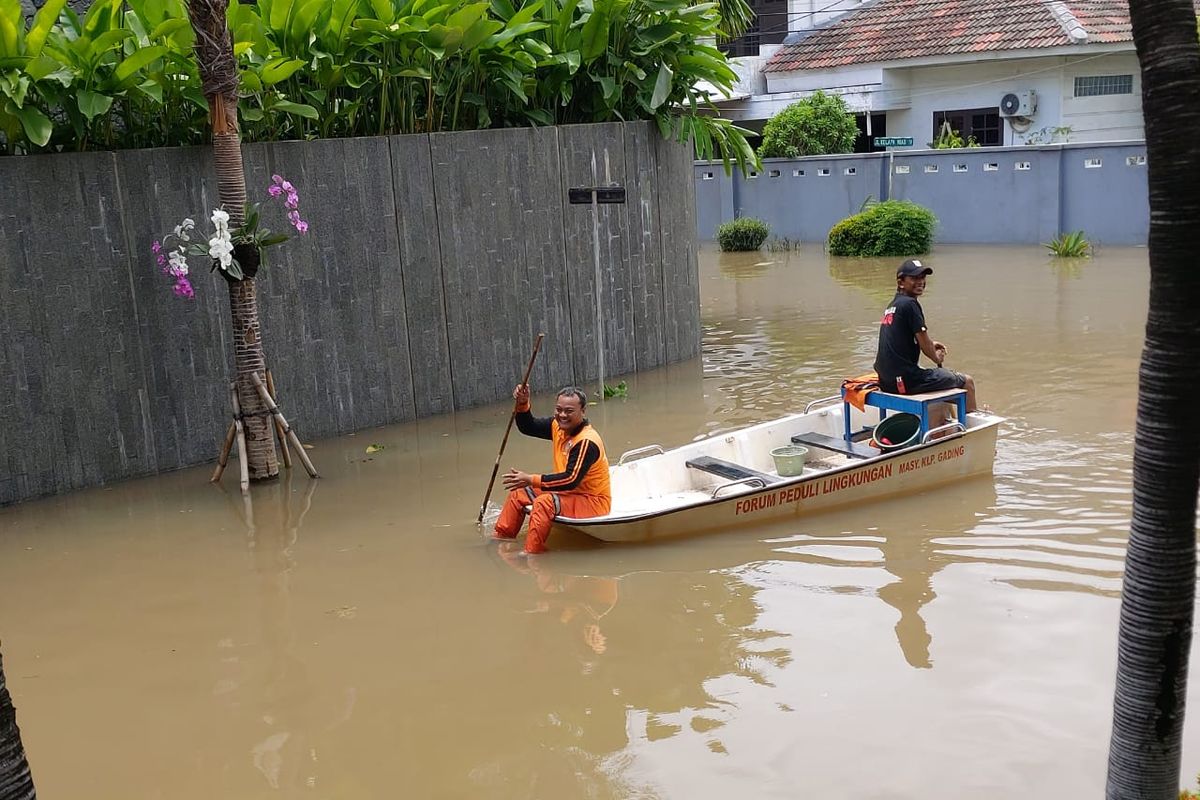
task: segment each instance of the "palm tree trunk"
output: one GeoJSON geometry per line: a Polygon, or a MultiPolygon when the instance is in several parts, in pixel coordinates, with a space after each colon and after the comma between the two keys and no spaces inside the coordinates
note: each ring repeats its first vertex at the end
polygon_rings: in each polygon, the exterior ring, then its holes
{"type": "Polygon", "coordinates": [[[1200,46],[1192,0],[1130,0],[1133,34],[1140,60],[1149,174],[1150,228],[1149,238],[1150,296],[1145,345],[1141,360],[1133,471],[1133,511],[1121,606],[1113,729],[1109,756],[1107,798],[1178,798],[1181,749],[1196,574],[1196,508],[1200,477],[1200,430],[1196,416],[1200,394],[1200,220],[1200,150],[1193,139],[1200,126],[1200,46]]]}
{"type": "MultiPolygon", "coordinates": [[[[235,228],[243,224],[245,217],[246,193],[237,117],[238,82],[231,37],[226,22],[227,0],[188,0],[189,15],[196,34],[195,50],[204,91],[209,103],[213,134],[214,160],[218,178],[218,193],[221,204],[230,217],[230,227],[235,228]]],[[[237,392],[244,419],[250,480],[270,479],[279,475],[274,440],[273,422],[250,377],[256,373],[265,384],[266,364],[262,344],[254,278],[248,273],[243,280],[230,282],[230,292],[237,392]]]]}
{"type": "Polygon", "coordinates": [[[21,741],[14,708],[7,688],[3,667],[2,655],[0,655],[0,800],[35,800],[36,796],[30,770],[21,741]]]}

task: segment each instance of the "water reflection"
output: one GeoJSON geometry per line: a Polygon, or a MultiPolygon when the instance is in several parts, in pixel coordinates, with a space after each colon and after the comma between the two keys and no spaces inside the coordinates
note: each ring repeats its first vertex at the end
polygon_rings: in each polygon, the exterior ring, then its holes
{"type": "Polygon", "coordinates": [[[783,668],[791,657],[784,648],[761,646],[780,635],[759,626],[758,590],[734,571],[715,570],[679,551],[659,547],[622,548],[632,561],[599,563],[580,552],[528,558],[512,542],[488,545],[518,583],[513,612],[521,617],[522,638],[536,634],[540,647],[535,662],[523,671],[539,694],[547,690],[565,693],[548,702],[542,697],[536,707],[555,709],[548,715],[533,714],[525,724],[513,729],[514,710],[505,708],[505,735],[496,737],[496,756],[471,772],[480,780],[505,775],[504,785],[513,784],[514,772],[522,775],[520,738],[534,735],[558,754],[569,753],[578,775],[570,796],[658,796],[651,786],[641,785],[610,761],[635,739],[660,740],[688,731],[703,735],[713,751],[722,749],[720,730],[734,709],[729,701],[711,691],[712,681],[738,675],[761,685],[769,685],[764,667],[783,668]],[[564,685],[543,687],[536,676],[555,674],[564,685]],[[585,771],[576,749],[594,754],[585,771]],[[632,595],[632,608],[622,607],[621,599],[632,595]],[[518,751],[505,758],[500,755],[514,748],[518,751]]]}
{"type": "Polygon", "coordinates": [[[945,546],[945,536],[969,536],[979,521],[987,516],[995,504],[996,494],[991,477],[972,480],[948,488],[882,504],[875,515],[861,510],[843,516],[839,523],[850,527],[834,535],[799,534],[779,539],[776,552],[788,554],[789,561],[831,569],[805,571],[834,591],[872,593],[899,613],[894,632],[906,662],[914,668],[932,668],[930,646],[933,638],[920,611],[937,596],[933,586],[934,574],[956,560],[945,546]],[[847,585],[836,572],[846,568],[868,577],[868,585],[847,585]],[[884,570],[895,579],[880,585],[874,573],[876,567],[884,570]],[[927,513],[931,503],[938,505],[937,515],[927,513]]]}
{"type": "MultiPolygon", "coordinates": [[[[896,270],[902,259],[894,258],[844,258],[831,256],[828,261],[829,275],[840,284],[860,291],[882,310],[896,294],[896,270]]],[[[934,288],[935,281],[930,281],[930,291],[934,288]]],[[[930,259],[929,264],[933,266],[934,262],[930,259]]]]}
{"type": "MultiPolygon", "coordinates": [[[[595,656],[602,656],[607,650],[607,640],[600,626],[601,621],[615,606],[619,597],[619,582],[617,578],[582,575],[558,575],[547,567],[547,559],[526,556],[518,542],[498,542],[497,556],[514,571],[531,577],[540,595],[532,607],[526,609],[526,613],[544,614],[555,620],[574,633],[573,638],[587,646],[595,656]]],[[[587,662],[585,670],[589,671],[594,664],[587,662]]]]}
{"type": "MultiPolygon", "coordinates": [[[[319,784],[320,740],[351,718],[356,702],[356,690],[348,686],[331,691],[315,685],[298,647],[292,581],[296,561],[294,553],[320,481],[301,480],[303,491],[293,488],[294,471],[286,473],[276,485],[264,486],[237,502],[228,491],[220,490],[230,501],[230,512],[244,528],[246,546],[255,580],[256,628],[250,633],[249,644],[226,638],[217,643],[231,674],[219,680],[212,693],[234,714],[251,713],[255,721],[248,729],[255,731],[248,747],[250,764],[267,787],[289,797],[309,792],[319,784]]],[[[345,618],[354,617],[355,608],[344,607],[327,612],[345,618]]]]}

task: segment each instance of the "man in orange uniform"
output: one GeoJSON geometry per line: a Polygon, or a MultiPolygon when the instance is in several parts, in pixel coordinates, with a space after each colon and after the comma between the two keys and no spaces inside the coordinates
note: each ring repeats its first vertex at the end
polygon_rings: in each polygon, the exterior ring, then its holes
{"type": "Polygon", "coordinates": [[[550,418],[535,418],[530,411],[530,390],[526,383],[514,389],[517,427],[523,434],[553,441],[554,473],[530,474],[511,468],[503,477],[504,486],[510,491],[496,524],[494,533],[497,538],[512,539],[517,536],[525,517],[525,505],[532,505],[525,547],[526,554],[542,553],[555,515],[584,518],[606,515],[611,509],[609,466],[601,438],[585,417],[586,395],[575,387],[564,388],[557,395],[554,416],[550,418]]]}

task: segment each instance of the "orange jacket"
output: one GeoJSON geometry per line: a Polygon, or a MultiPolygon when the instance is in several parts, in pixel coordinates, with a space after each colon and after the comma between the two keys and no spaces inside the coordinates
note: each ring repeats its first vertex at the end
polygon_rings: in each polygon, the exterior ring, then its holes
{"type": "Polygon", "coordinates": [[[879,382],[878,373],[871,372],[855,378],[844,380],[842,384],[842,392],[844,400],[852,405],[860,411],[865,411],[865,401],[868,394],[879,389],[879,382]]]}
{"type": "Polygon", "coordinates": [[[607,457],[602,439],[586,419],[574,436],[568,436],[552,418],[536,418],[527,410],[517,412],[516,419],[518,429],[524,434],[552,440],[554,472],[532,476],[534,488],[547,492],[570,493],[602,498],[606,504],[611,503],[611,490],[607,457]]]}

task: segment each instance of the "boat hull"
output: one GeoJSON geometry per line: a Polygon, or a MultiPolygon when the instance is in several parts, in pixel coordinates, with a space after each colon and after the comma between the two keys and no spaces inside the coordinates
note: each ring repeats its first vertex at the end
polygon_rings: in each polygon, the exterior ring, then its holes
{"type": "Polygon", "coordinates": [[[555,519],[555,527],[575,530],[607,542],[643,542],[796,517],[899,495],[913,494],[973,476],[991,473],[994,462],[998,424],[986,424],[945,439],[854,462],[837,469],[786,479],[762,488],[735,487],[743,490],[675,508],[665,508],[633,516],[586,519],[555,519]]]}

